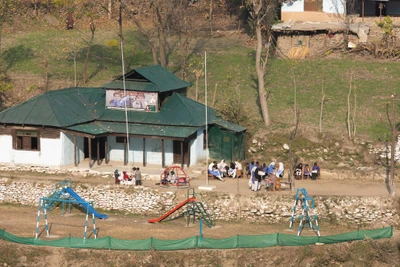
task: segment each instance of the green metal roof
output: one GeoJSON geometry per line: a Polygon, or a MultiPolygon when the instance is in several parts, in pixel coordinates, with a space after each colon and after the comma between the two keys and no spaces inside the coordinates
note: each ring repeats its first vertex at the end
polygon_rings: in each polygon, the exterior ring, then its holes
{"type": "MultiPolygon", "coordinates": [[[[127,130],[118,128],[126,122],[125,110],[107,109],[105,104],[106,92],[105,88],[87,88],[77,87],[53,91],[49,91],[40,95],[34,97],[20,104],[0,112],[0,123],[5,124],[46,126],[64,128],[92,134],[96,135],[111,132],[124,132],[127,130]],[[107,124],[105,129],[103,124],[107,124]],[[107,127],[116,127],[115,129],[107,127]]],[[[128,111],[127,116],[128,123],[135,124],[134,129],[139,129],[136,134],[182,137],[186,137],[191,134],[197,129],[206,125],[205,116],[206,109],[204,105],[177,93],[173,93],[167,100],[158,112],[128,111]],[[176,131],[183,131],[176,134],[174,126],[177,126],[176,131]]],[[[216,114],[215,110],[211,108],[207,108],[209,125],[215,124],[228,130],[236,132],[241,132],[247,129],[224,120],[216,114]]],[[[164,72],[167,71],[159,66],[142,68],[136,70],[150,77],[152,72],[161,68],[164,72]]]]}
{"type": "MultiPolygon", "coordinates": [[[[197,127],[180,127],[164,125],[157,125],[135,124],[128,124],[128,130],[129,134],[134,135],[153,136],[170,137],[181,138],[185,138],[191,135],[197,131],[197,127]]],[[[80,132],[92,135],[107,134],[113,133],[126,134],[126,123],[106,122],[93,122],[90,123],[73,126],[66,128],[69,130],[80,132]]]]}
{"type": "MultiPolygon", "coordinates": [[[[131,88],[139,91],[149,91],[153,92],[155,91],[160,92],[164,92],[176,90],[186,88],[192,85],[190,83],[180,79],[175,75],[171,72],[159,65],[155,65],[151,66],[147,66],[134,69],[125,75],[126,82],[134,82],[141,83],[146,81],[151,83],[155,86],[156,90],[142,85],[139,85],[144,88],[140,90],[135,88],[131,88]]],[[[122,85],[123,76],[120,76],[110,83],[103,86],[103,87],[112,86],[116,86],[119,84],[112,82],[121,81],[119,89],[123,89],[123,83],[122,85]]],[[[117,87],[107,87],[110,88],[119,88],[117,87]]]]}
{"type": "MultiPolygon", "coordinates": [[[[125,81],[125,89],[127,90],[131,90],[149,92],[159,92],[160,90],[154,84],[149,82],[129,81],[125,81]]],[[[115,89],[123,89],[124,85],[122,80],[115,80],[111,82],[103,85],[102,87],[106,88],[115,89]]]]}
{"type": "Polygon", "coordinates": [[[231,122],[224,120],[220,118],[218,118],[212,122],[214,123],[214,124],[231,131],[236,132],[241,132],[246,130],[246,128],[237,124],[235,124],[231,122]]]}
{"type": "Polygon", "coordinates": [[[0,122],[8,124],[19,124],[47,126],[64,127],[70,125],[82,123],[98,119],[99,113],[104,110],[105,98],[105,90],[97,88],[67,88],[62,90],[50,91],[34,97],[20,104],[0,112],[0,122]]]}

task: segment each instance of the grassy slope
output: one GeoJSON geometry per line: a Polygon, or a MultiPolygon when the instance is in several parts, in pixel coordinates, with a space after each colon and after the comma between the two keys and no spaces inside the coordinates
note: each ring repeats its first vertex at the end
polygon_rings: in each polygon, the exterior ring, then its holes
{"type": "MultiPolygon", "coordinates": [[[[297,100],[301,113],[301,128],[306,129],[318,129],[321,96],[322,76],[326,93],[323,121],[323,131],[332,133],[341,138],[346,135],[347,97],[349,86],[350,70],[354,73],[353,81],[357,94],[357,107],[356,120],[358,136],[364,139],[376,141],[383,140],[387,130],[384,125],[385,119],[385,104],[394,90],[399,91],[399,80],[398,75],[400,68],[399,63],[365,60],[356,60],[344,56],[340,58],[297,61],[288,61],[270,58],[268,72],[266,76],[266,89],[268,93],[269,109],[273,123],[272,130],[288,129],[293,124],[294,80],[297,87],[297,100]]],[[[231,98],[236,98],[239,91],[242,106],[242,113],[248,117],[246,125],[251,129],[250,136],[263,126],[257,100],[258,95],[256,87],[257,83],[254,68],[254,47],[245,35],[234,34],[234,35],[211,38],[192,39],[190,45],[191,49],[188,63],[187,80],[195,82],[194,70],[201,68],[204,61],[204,51],[207,51],[208,104],[213,104],[215,86],[219,89],[215,101],[217,110],[231,98]]],[[[78,47],[78,78],[80,78],[86,51],[82,40],[90,38],[90,32],[77,30],[69,31],[46,30],[13,34],[7,34],[3,37],[4,43],[3,56],[9,67],[9,73],[37,75],[38,79],[43,79],[45,72],[44,61],[49,63],[49,78],[55,80],[64,80],[72,85],[73,69],[73,61],[70,53],[66,52],[72,47],[78,47]]],[[[88,76],[92,76],[88,86],[98,86],[121,74],[120,51],[116,32],[97,29],[95,36],[95,42],[91,50],[88,76]],[[115,40],[115,46],[106,45],[115,40]]],[[[137,32],[125,31],[125,58],[127,69],[152,64],[152,57],[144,39],[137,32]]],[[[174,51],[169,57],[169,69],[179,74],[179,59],[174,51]]],[[[199,101],[204,102],[204,76],[199,81],[199,101]]],[[[195,85],[189,89],[188,96],[195,97],[195,85]]],[[[171,39],[171,48],[176,49],[176,39],[171,39]]],[[[32,84],[38,82],[32,79],[32,84]]]]}

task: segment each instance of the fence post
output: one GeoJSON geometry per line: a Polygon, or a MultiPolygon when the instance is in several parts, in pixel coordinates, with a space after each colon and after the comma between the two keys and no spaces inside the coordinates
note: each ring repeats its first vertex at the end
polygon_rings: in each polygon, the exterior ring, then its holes
{"type": "Polygon", "coordinates": [[[279,246],[280,245],[279,240],[279,233],[277,233],[276,236],[276,245],[279,246]]]}

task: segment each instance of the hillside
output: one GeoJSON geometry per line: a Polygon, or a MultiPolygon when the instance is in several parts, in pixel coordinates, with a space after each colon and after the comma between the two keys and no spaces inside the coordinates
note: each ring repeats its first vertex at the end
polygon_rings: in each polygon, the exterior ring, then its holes
{"type": "MultiPolygon", "coordinates": [[[[270,129],[265,129],[260,113],[254,66],[254,41],[240,22],[221,9],[215,22],[213,34],[208,33],[207,24],[197,13],[198,20],[202,22],[203,29],[188,38],[186,52],[182,53],[180,36],[171,33],[168,38],[170,49],[168,56],[168,68],[179,76],[193,83],[188,92],[189,97],[196,99],[196,87],[199,102],[204,102],[205,89],[204,74],[196,82],[196,72],[204,71],[203,64],[207,52],[208,103],[221,112],[223,116],[248,128],[248,147],[254,147],[253,152],[248,153],[247,158],[268,162],[272,160],[288,161],[288,154],[282,145],[289,142],[290,132],[294,124],[294,100],[300,111],[299,133],[293,143],[293,148],[298,161],[309,162],[322,160],[325,169],[334,169],[338,166],[351,169],[363,166],[378,167],[375,154],[371,152],[376,145],[390,139],[386,123],[385,105],[392,93],[400,93],[398,75],[400,67],[397,62],[377,60],[339,52],[317,60],[283,60],[272,57],[268,63],[266,88],[270,113],[273,123],[270,129]],[[355,119],[356,133],[353,141],[347,138],[347,110],[350,81],[352,81],[351,112],[355,119]],[[325,92],[321,134],[319,130],[322,90],[325,92]],[[182,63],[184,58],[186,69],[183,75],[182,63]]],[[[91,33],[84,19],[79,20],[74,30],[66,31],[62,22],[66,13],[57,16],[45,14],[32,18],[29,23],[26,17],[5,30],[2,40],[2,61],[13,88],[1,93],[1,107],[6,108],[45,91],[74,86],[74,58],[75,54],[78,85],[82,85],[82,70],[91,33]]],[[[87,86],[99,86],[121,74],[121,57],[117,22],[102,17],[94,21],[96,28],[89,58],[87,86]]],[[[144,37],[137,30],[131,21],[127,21],[124,30],[124,49],[126,69],[153,64],[151,51],[144,37]]]]}

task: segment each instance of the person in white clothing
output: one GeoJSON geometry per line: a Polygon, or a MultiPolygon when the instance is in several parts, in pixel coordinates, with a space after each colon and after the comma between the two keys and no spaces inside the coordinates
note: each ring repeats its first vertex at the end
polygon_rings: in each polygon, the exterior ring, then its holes
{"type": "Polygon", "coordinates": [[[217,167],[220,172],[221,172],[223,176],[227,176],[228,175],[227,172],[228,171],[227,164],[226,164],[224,159],[222,159],[220,163],[217,164],[217,167]]]}
{"type": "Polygon", "coordinates": [[[284,166],[282,162],[279,162],[279,166],[276,174],[278,175],[275,175],[279,178],[283,178],[284,176],[284,166]]]}
{"type": "Polygon", "coordinates": [[[208,173],[212,174],[213,175],[219,179],[219,180],[224,181],[223,177],[222,179],[222,174],[219,170],[215,161],[211,163],[210,162],[208,169],[208,173]]]}

